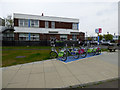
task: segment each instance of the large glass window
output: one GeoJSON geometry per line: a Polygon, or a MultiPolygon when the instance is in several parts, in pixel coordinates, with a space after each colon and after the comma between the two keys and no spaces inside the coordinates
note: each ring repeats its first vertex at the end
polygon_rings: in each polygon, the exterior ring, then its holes
{"type": "Polygon", "coordinates": [[[72,40],[75,41],[77,40],[77,35],[72,35],[72,40]]]}
{"type": "Polygon", "coordinates": [[[33,41],[39,41],[39,34],[31,34],[30,36],[30,40],[33,41]]]}
{"type": "Polygon", "coordinates": [[[31,20],[30,25],[32,27],[39,27],[39,21],[37,20],[31,20]]]}
{"type": "Polygon", "coordinates": [[[29,41],[27,40],[34,41],[39,41],[39,34],[30,34],[30,38],[28,33],[20,33],[19,36],[19,40],[24,41],[29,41]]]}
{"type": "Polygon", "coordinates": [[[78,27],[77,23],[73,23],[72,25],[72,29],[77,30],[78,28],[78,27]]]}
{"type": "Polygon", "coordinates": [[[55,22],[52,21],[51,24],[51,28],[55,28],[55,22]]]}
{"type": "Polygon", "coordinates": [[[12,33],[5,33],[1,36],[3,36],[3,40],[14,40],[14,34],[12,33]]]}
{"type": "Polygon", "coordinates": [[[26,27],[28,27],[28,20],[26,19],[20,19],[19,22],[19,26],[26,27]]]}
{"type": "Polygon", "coordinates": [[[24,26],[24,20],[20,19],[19,22],[19,26],[24,26]]]}
{"type": "Polygon", "coordinates": [[[60,35],[60,40],[67,40],[67,35],[60,35]]]}
{"type": "Polygon", "coordinates": [[[48,24],[49,25],[48,21],[45,21],[45,28],[48,28],[48,24]]]}
{"type": "Polygon", "coordinates": [[[29,37],[27,33],[22,33],[20,34],[19,35],[19,40],[22,41],[28,41],[29,39],[28,40],[29,37]]]}

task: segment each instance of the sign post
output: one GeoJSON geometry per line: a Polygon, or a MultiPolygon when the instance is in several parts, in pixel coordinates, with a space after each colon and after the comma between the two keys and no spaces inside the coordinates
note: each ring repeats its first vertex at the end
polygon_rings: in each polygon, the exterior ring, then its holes
{"type": "Polygon", "coordinates": [[[102,28],[98,28],[96,29],[95,30],[95,31],[98,35],[98,46],[99,44],[99,33],[102,33],[102,28]]]}

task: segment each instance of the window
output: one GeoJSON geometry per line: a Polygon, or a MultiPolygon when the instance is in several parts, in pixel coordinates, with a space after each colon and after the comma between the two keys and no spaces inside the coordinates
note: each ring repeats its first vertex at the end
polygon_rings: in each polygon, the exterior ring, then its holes
{"type": "Polygon", "coordinates": [[[19,33],[19,40],[22,41],[28,41],[29,39],[28,40],[29,35],[28,37],[29,34],[25,33],[21,33],[20,35],[19,33]]]}
{"type": "Polygon", "coordinates": [[[29,41],[27,40],[34,41],[39,41],[39,34],[30,34],[30,38],[28,33],[20,33],[19,36],[19,40],[24,41],[29,41]]]}
{"type": "Polygon", "coordinates": [[[27,27],[28,27],[28,20],[24,20],[24,26],[27,27]]]}
{"type": "Polygon", "coordinates": [[[30,36],[30,40],[33,41],[39,41],[39,34],[31,34],[30,36]]]}
{"type": "Polygon", "coordinates": [[[30,25],[32,27],[39,27],[39,21],[37,20],[31,20],[30,25]]]}
{"type": "Polygon", "coordinates": [[[24,26],[24,20],[20,19],[22,20],[19,20],[19,26],[24,26]]]}
{"type": "Polygon", "coordinates": [[[72,25],[72,29],[77,30],[78,28],[78,24],[77,23],[73,23],[72,25]]]}
{"type": "Polygon", "coordinates": [[[51,28],[55,28],[55,22],[51,22],[51,28]]]}
{"type": "Polygon", "coordinates": [[[77,35],[72,35],[72,40],[75,41],[77,40],[77,35]]]}
{"type": "Polygon", "coordinates": [[[4,33],[3,36],[3,40],[14,40],[14,34],[12,33],[4,33]]]}
{"type": "Polygon", "coordinates": [[[26,19],[20,19],[19,22],[19,26],[26,27],[28,27],[28,20],[26,19]]]}
{"type": "Polygon", "coordinates": [[[48,28],[48,24],[49,25],[48,21],[45,21],[45,28],[48,28]]]}
{"type": "Polygon", "coordinates": [[[67,40],[67,35],[60,35],[60,39],[63,40],[67,40]]]}

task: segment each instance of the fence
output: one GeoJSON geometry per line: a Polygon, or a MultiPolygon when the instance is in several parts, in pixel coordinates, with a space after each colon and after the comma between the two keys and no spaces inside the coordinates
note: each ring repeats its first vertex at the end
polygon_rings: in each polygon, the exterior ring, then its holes
{"type": "MultiPolygon", "coordinates": [[[[2,46],[50,46],[50,41],[45,40],[43,41],[2,41],[2,46]]],[[[72,46],[74,43],[77,47],[78,43],[77,41],[63,41],[61,42],[56,42],[56,46],[65,46],[66,43],[68,46],[72,46]]]]}

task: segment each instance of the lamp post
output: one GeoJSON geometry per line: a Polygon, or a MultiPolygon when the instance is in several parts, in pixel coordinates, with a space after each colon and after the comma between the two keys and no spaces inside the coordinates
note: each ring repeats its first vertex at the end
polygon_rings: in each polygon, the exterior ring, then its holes
{"type": "Polygon", "coordinates": [[[102,31],[102,28],[97,28],[99,29],[95,29],[95,31],[98,35],[98,46],[99,44],[99,33],[103,32],[102,31]]]}

